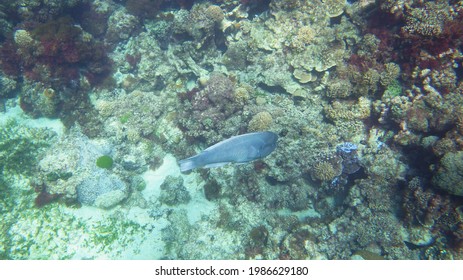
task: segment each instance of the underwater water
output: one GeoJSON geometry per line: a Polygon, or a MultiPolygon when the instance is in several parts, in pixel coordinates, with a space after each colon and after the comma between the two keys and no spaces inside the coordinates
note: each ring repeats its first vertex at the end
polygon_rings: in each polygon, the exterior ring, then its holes
{"type": "MultiPolygon", "coordinates": [[[[128,0],[74,0],[62,1],[14,0],[0,5],[0,259],[463,259],[463,3],[459,1],[379,0],[210,0],[206,1],[128,0]],[[194,156],[210,146],[234,136],[268,130],[279,136],[275,150],[266,156],[245,155],[249,163],[180,171],[179,161],[194,156]]],[[[218,151],[238,154],[238,146],[218,151]]]]}

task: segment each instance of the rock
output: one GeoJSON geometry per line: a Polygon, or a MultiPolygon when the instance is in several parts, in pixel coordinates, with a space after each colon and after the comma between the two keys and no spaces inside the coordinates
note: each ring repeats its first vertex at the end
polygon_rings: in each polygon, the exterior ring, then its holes
{"type": "Polygon", "coordinates": [[[80,203],[101,208],[111,208],[123,200],[127,195],[127,187],[125,183],[115,175],[105,170],[98,170],[92,173],[92,176],[87,177],[78,184],[76,189],[77,193],[77,199],[80,203]]]}
{"type": "Polygon", "coordinates": [[[167,176],[167,177],[160,187],[161,189],[161,194],[159,200],[163,203],[170,206],[181,204],[186,204],[191,200],[191,196],[183,184],[183,178],[181,177],[167,176]]]}

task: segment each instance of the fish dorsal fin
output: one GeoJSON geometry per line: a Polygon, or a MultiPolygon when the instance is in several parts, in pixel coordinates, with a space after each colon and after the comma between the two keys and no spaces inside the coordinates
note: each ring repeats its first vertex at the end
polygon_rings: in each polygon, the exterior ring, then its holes
{"type": "Polygon", "coordinates": [[[213,163],[202,166],[205,168],[209,168],[220,167],[225,165],[229,163],[230,162],[221,162],[217,163],[213,163]]]}
{"type": "Polygon", "coordinates": [[[219,142],[205,149],[203,152],[208,151],[215,148],[216,146],[223,145],[223,144],[231,141],[232,139],[237,138],[243,137],[245,135],[235,135],[237,136],[232,136],[229,138],[219,142]]]}

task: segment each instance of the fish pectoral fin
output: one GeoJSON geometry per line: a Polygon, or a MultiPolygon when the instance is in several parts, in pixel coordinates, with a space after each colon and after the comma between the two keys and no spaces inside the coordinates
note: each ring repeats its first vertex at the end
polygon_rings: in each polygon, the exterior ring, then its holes
{"type": "Polygon", "coordinates": [[[202,166],[205,168],[209,168],[220,167],[225,165],[229,163],[230,162],[221,162],[217,163],[213,163],[202,166]]]}

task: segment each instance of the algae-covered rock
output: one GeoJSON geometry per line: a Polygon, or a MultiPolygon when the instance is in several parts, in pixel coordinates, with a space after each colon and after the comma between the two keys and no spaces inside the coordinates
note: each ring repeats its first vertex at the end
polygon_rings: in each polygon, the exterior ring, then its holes
{"type": "Polygon", "coordinates": [[[0,173],[6,171],[14,173],[27,173],[32,170],[36,163],[38,154],[47,148],[53,139],[53,133],[46,129],[29,127],[23,123],[19,122],[14,119],[8,119],[4,121],[0,119],[0,173]]]}
{"type": "Polygon", "coordinates": [[[49,149],[39,163],[39,176],[46,186],[46,191],[51,194],[57,194],[69,199],[75,199],[82,204],[104,208],[109,208],[114,206],[127,197],[128,192],[128,188],[125,182],[117,175],[110,170],[97,165],[97,160],[103,154],[111,154],[112,147],[107,141],[101,140],[102,141],[91,140],[80,132],[78,128],[72,130],[49,149]]]}
{"type": "Polygon", "coordinates": [[[9,97],[13,96],[17,91],[18,89],[18,85],[17,81],[8,77],[1,75],[0,76],[0,98],[9,97]]]}
{"type": "Polygon", "coordinates": [[[440,166],[437,172],[433,178],[433,183],[439,188],[448,192],[449,193],[460,196],[463,196],[463,151],[457,152],[447,152],[440,162],[440,166]]]}
{"type": "Polygon", "coordinates": [[[159,200],[163,203],[170,206],[187,203],[192,199],[188,191],[185,187],[183,183],[183,178],[179,177],[167,176],[167,177],[160,187],[161,189],[161,194],[159,200]]]}

